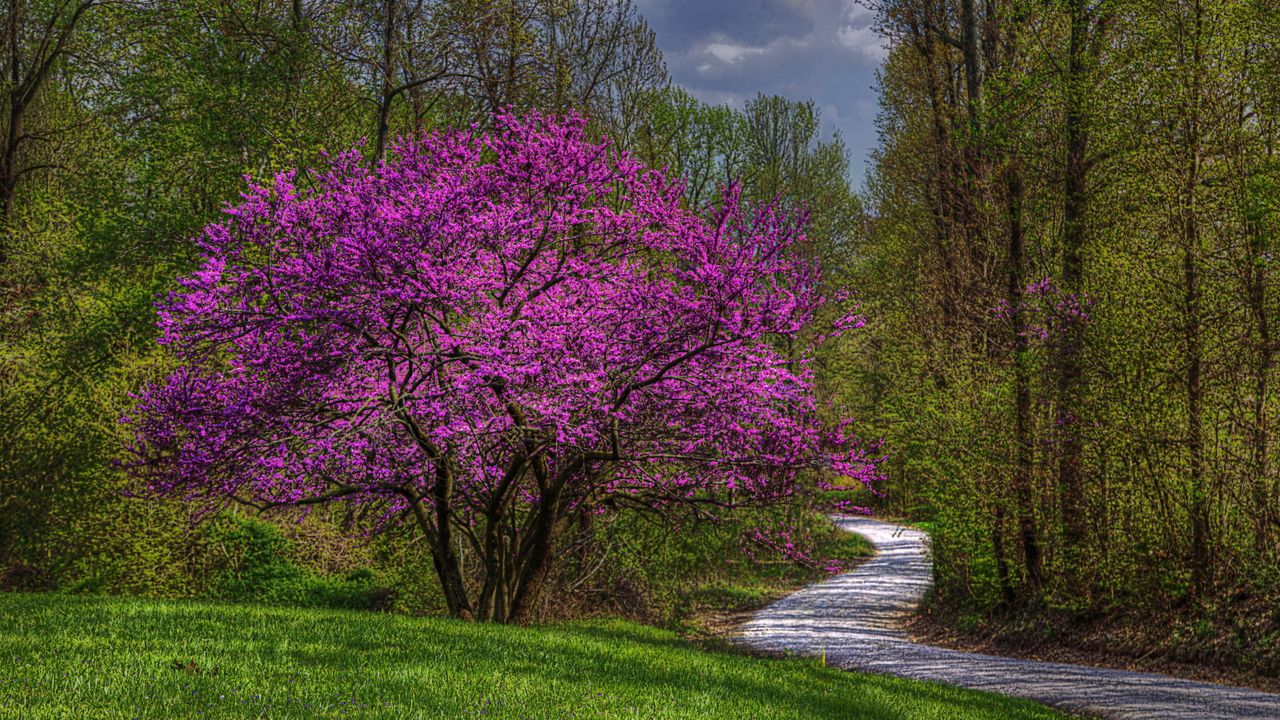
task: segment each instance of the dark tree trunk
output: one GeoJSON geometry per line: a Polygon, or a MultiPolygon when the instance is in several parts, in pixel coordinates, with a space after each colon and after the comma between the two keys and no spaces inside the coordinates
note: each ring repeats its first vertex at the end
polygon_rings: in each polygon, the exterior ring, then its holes
{"type": "Polygon", "coordinates": [[[1257,355],[1254,365],[1254,395],[1252,445],[1251,454],[1255,511],[1255,547],[1259,560],[1267,560],[1272,548],[1272,528],[1275,523],[1276,511],[1270,478],[1271,474],[1268,447],[1270,438],[1268,409],[1269,377],[1274,361],[1274,352],[1266,306],[1268,275],[1265,262],[1261,256],[1261,233],[1255,232],[1251,242],[1260,251],[1253,253],[1249,294],[1249,303],[1255,326],[1257,355]]]}
{"type": "MultiPolygon", "coordinates": [[[[911,31],[915,42],[925,62],[936,168],[929,178],[935,189],[930,198],[930,209],[935,229],[935,244],[942,270],[939,304],[940,308],[942,332],[946,341],[950,342],[955,334],[959,319],[959,283],[953,227],[956,223],[955,210],[958,204],[955,181],[960,171],[953,159],[946,106],[934,66],[938,60],[938,46],[932,31],[916,22],[912,15],[911,31]]],[[[937,386],[945,385],[945,375],[939,370],[934,373],[937,386]]]]}
{"type": "Polygon", "coordinates": [[[975,0],[961,0],[961,14],[962,34],[961,41],[964,63],[969,117],[974,136],[971,140],[971,144],[976,143],[982,127],[982,91],[983,77],[981,37],[980,29],[981,19],[975,0]]]}
{"type": "Polygon", "coordinates": [[[408,498],[415,516],[431,547],[433,562],[450,615],[459,619],[472,620],[475,616],[452,531],[452,506],[454,483],[452,472],[447,469],[444,460],[440,460],[431,494],[431,505],[434,512],[434,518],[429,514],[427,499],[411,489],[408,498]]]}
{"type": "Polygon", "coordinates": [[[564,520],[562,506],[564,480],[557,480],[555,484],[543,491],[537,508],[533,513],[521,544],[518,560],[519,571],[510,604],[507,622],[522,624],[529,621],[551,566],[552,552],[564,520]]]}
{"type": "MultiPolygon", "coordinates": [[[[3,152],[0,156],[0,228],[5,227],[12,213],[16,194],[18,170],[18,148],[20,143],[22,114],[17,98],[12,97],[3,152]]],[[[6,247],[0,243],[0,263],[6,259],[6,247]]]]}
{"type": "MultiPolygon", "coordinates": [[[[1088,137],[1084,91],[1089,20],[1086,0],[1070,0],[1070,31],[1066,82],[1067,102],[1065,117],[1066,152],[1064,184],[1064,228],[1061,284],[1063,292],[1078,298],[1083,290],[1083,249],[1087,241],[1088,167],[1088,137]]],[[[1072,586],[1081,590],[1082,553],[1088,541],[1082,461],[1083,443],[1081,432],[1082,398],[1082,331],[1077,324],[1070,324],[1058,344],[1058,393],[1055,423],[1061,438],[1058,471],[1067,577],[1072,586]]]]}
{"type": "Polygon", "coordinates": [[[395,96],[395,87],[394,60],[396,21],[396,0],[384,0],[384,21],[382,39],[382,85],[379,100],[375,146],[373,160],[375,167],[384,160],[389,131],[390,116],[395,96]]]}
{"type": "MultiPolygon", "coordinates": [[[[1253,219],[1245,221],[1248,240],[1247,266],[1245,270],[1246,292],[1254,336],[1253,341],[1256,352],[1252,368],[1254,397],[1250,453],[1254,519],[1254,548],[1258,562],[1269,562],[1273,544],[1272,534],[1276,513],[1271,486],[1269,448],[1270,437],[1268,408],[1269,376],[1275,360],[1267,309],[1268,296],[1267,287],[1269,281],[1266,234],[1253,219]]],[[[1245,127],[1248,109],[1242,104],[1239,110],[1238,127],[1245,127]]],[[[1241,161],[1247,161],[1243,154],[1247,151],[1241,146],[1241,161]]],[[[1265,157],[1271,160],[1269,151],[1265,157]]]]}
{"type": "Polygon", "coordinates": [[[1007,301],[1011,311],[1014,375],[1015,416],[1014,421],[1015,461],[1013,473],[1013,487],[1018,509],[1019,533],[1030,593],[1038,596],[1043,580],[1042,563],[1032,490],[1033,454],[1031,435],[1032,414],[1030,377],[1027,365],[1028,339],[1023,304],[1026,281],[1024,251],[1025,241],[1023,210],[1025,191],[1017,159],[1011,161],[1007,173],[1007,189],[1009,232],[1007,301]]]}
{"type": "MultiPolygon", "coordinates": [[[[1203,431],[1203,410],[1201,317],[1197,243],[1198,233],[1193,204],[1186,208],[1188,212],[1184,227],[1184,271],[1185,285],[1187,393],[1187,442],[1190,455],[1188,473],[1192,538],[1192,578],[1195,595],[1199,598],[1206,597],[1210,580],[1208,497],[1206,485],[1203,431]]],[[[1189,190],[1188,201],[1194,203],[1194,190],[1189,190]]]]}
{"type": "MultiPolygon", "coordinates": [[[[12,213],[16,191],[18,168],[18,149],[22,139],[21,128],[25,104],[21,71],[22,59],[20,44],[20,25],[24,20],[25,3],[20,0],[8,0],[6,9],[8,17],[4,30],[4,40],[7,52],[5,80],[9,86],[4,142],[0,159],[0,233],[4,229],[12,213]]],[[[7,260],[7,244],[0,235],[0,264],[7,260]]]]}

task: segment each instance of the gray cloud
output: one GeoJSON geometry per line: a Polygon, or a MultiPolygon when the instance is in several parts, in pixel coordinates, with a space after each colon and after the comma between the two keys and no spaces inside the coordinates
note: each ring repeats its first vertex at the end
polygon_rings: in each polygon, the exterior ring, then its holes
{"type": "Polygon", "coordinates": [[[654,21],[661,20],[664,32],[674,44],[690,46],[712,35],[721,34],[750,44],[764,44],[779,36],[798,36],[812,31],[812,20],[796,3],[774,0],[643,0],[637,4],[643,12],[654,21]]]}
{"type": "Polygon", "coordinates": [[[866,154],[876,143],[874,73],[886,53],[882,40],[872,29],[873,15],[852,0],[638,0],[638,7],[654,29],[674,80],[704,101],[738,106],[758,92],[782,95],[792,99],[813,99],[822,110],[825,132],[839,131],[850,149],[852,178],[860,183],[866,154]]]}

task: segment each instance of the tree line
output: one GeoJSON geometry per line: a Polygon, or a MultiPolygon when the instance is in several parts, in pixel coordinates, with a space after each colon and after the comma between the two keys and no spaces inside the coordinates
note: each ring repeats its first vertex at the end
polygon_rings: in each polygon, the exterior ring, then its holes
{"type": "Polygon", "coordinates": [[[1277,241],[1280,237],[1280,6],[1261,0],[890,0],[874,3],[892,50],[881,74],[880,146],[867,190],[870,223],[854,260],[853,276],[873,323],[830,363],[842,380],[832,392],[859,406],[891,447],[889,503],[932,522],[940,602],[970,609],[1011,609],[1049,605],[1084,610],[1212,605],[1222,599],[1275,598],[1280,587],[1280,485],[1276,465],[1277,241]]]}

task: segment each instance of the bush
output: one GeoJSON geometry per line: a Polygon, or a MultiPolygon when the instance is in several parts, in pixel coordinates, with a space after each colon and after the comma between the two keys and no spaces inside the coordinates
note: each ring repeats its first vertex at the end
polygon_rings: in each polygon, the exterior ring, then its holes
{"type": "Polygon", "coordinates": [[[222,548],[224,556],[215,567],[206,596],[221,600],[301,607],[388,610],[395,604],[396,590],[380,582],[375,572],[367,568],[359,568],[340,575],[324,575],[296,564],[289,559],[291,543],[276,525],[255,518],[233,517],[213,528],[210,539],[212,545],[222,548]]]}
{"type": "Polygon", "coordinates": [[[827,576],[821,565],[833,559],[848,567],[874,552],[863,538],[834,529],[828,518],[800,503],[764,510],[745,510],[729,520],[715,523],[688,516],[675,520],[628,512],[599,518],[579,545],[562,555],[563,563],[556,578],[562,596],[575,598],[576,604],[557,608],[560,616],[612,615],[679,628],[701,609],[744,610],[760,607],[784,592],[827,576]],[[794,516],[786,522],[799,546],[810,549],[816,564],[805,565],[748,541],[752,529],[776,524],[779,511],[794,516]]]}

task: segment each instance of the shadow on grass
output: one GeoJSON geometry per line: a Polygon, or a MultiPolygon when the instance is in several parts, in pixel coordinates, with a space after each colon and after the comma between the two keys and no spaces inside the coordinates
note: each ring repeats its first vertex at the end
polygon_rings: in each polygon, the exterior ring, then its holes
{"type": "MultiPolygon", "coordinates": [[[[155,701],[201,703],[220,712],[235,709],[219,703],[224,691],[238,692],[251,686],[278,704],[360,702],[365,706],[430,711],[446,718],[512,713],[521,717],[561,717],[607,709],[628,717],[777,717],[885,719],[1055,717],[1012,701],[926,684],[846,673],[803,659],[772,660],[734,654],[703,652],[671,633],[615,621],[521,629],[430,618],[411,618],[352,611],[323,611],[53,596],[0,598],[0,621],[15,613],[21,620],[17,644],[57,650],[64,668],[90,659],[94,672],[123,675],[148,667],[148,693],[159,693],[155,701]],[[210,670],[205,674],[175,671],[174,662],[210,670]]],[[[12,645],[15,636],[0,630],[0,648],[12,645]]]]}

